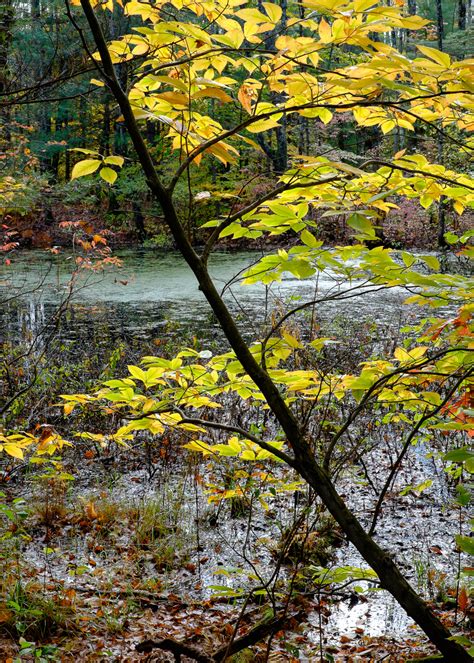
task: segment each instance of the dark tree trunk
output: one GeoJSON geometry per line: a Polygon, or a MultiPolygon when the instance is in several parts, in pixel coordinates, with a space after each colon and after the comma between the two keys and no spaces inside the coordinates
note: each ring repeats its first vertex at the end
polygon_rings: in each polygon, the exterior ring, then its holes
{"type": "Polygon", "coordinates": [[[2,0],[0,7],[0,91],[4,92],[6,90],[8,78],[8,57],[12,39],[12,30],[14,19],[14,9],[12,0],[2,0]]]}
{"type": "Polygon", "coordinates": [[[436,6],[437,28],[437,34],[438,48],[441,52],[443,50],[444,28],[443,10],[442,5],[442,0],[436,0],[436,6]]]}
{"type": "MultiPolygon", "coordinates": [[[[0,4],[0,93],[4,93],[8,91],[10,74],[8,66],[8,61],[9,53],[12,41],[12,30],[14,22],[14,13],[13,0],[3,0],[0,4]]],[[[9,144],[10,138],[10,106],[4,106],[0,112],[1,125],[3,125],[3,131],[0,131],[0,146],[9,144]]]]}
{"type": "Polygon", "coordinates": [[[146,135],[148,143],[152,146],[154,145],[156,139],[157,129],[157,125],[156,121],[152,120],[147,120],[146,125],[146,135]]]}
{"type": "Polygon", "coordinates": [[[458,30],[466,30],[467,20],[467,11],[466,0],[458,0],[458,30]]]}
{"type": "Polygon", "coordinates": [[[41,9],[40,0],[32,0],[31,3],[31,15],[33,19],[39,19],[41,15],[41,9]]]}
{"type": "Polygon", "coordinates": [[[100,141],[99,150],[102,155],[107,156],[110,154],[110,146],[111,124],[111,118],[110,101],[108,97],[108,91],[107,93],[107,97],[104,103],[103,108],[102,128],[100,141]]]}
{"type": "Polygon", "coordinates": [[[147,236],[147,235],[144,223],[144,216],[142,212],[140,204],[135,200],[132,202],[133,218],[135,227],[137,235],[139,242],[143,243],[147,236]]]}

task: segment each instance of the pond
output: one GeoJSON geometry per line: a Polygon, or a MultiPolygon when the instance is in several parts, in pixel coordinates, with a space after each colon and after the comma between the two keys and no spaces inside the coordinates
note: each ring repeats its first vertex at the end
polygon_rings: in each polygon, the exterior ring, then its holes
{"type": "MultiPolygon", "coordinates": [[[[63,336],[72,339],[90,338],[94,328],[107,329],[107,336],[117,340],[133,337],[149,341],[163,335],[169,327],[191,329],[202,338],[220,337],[219,329],[193,275],[181,256],[174,252],[135,249],[117,253],[124,263],[120,268],[110,268],[101,273],[85,272],[77,280],[68,316],[63,326],[63,336]]],[[[16,256],[9,267],[3,266],[0,272],[0,337],[15,338],[26,332],[35,336],[67,294],[72,271],[72,259],[62,255],[54,256],[43,251],[29,251],[16,256]]],[[[319,273],[310,279],[300,280],[287,273],[281,281],[268,288],[260,284],[242,286],[240,274],[262,256],[256,251],[230,252],[218,252],[211,257],[210,270],[229,307],[238,316],[243,332],[258,336],[260,326],[280,303],[297,305],[307,299],[334,296],[349,287],[329,272],[319,273]]],[[[327,320],[347,315],[354,321],[372,319],[381,324],[399,324],[400,307],[406,295],[399,287],[348,300],[331,300],[317,306],[317,315],[327,320]]]]}

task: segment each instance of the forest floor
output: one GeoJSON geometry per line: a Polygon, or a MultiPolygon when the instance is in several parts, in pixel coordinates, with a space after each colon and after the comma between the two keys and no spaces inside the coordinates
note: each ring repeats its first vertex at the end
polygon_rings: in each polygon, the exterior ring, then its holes
{"type": "MultiPolygon", "coordinates": [[[[5,474],[0,487],[5,495],[3,501],[16,514],[9,524],[10,537],[3,536],[1,555],[3,598],[0,613],[0,661],[173,661],[174,655],[159,648],[136,651],[141,642],[167,639],[196,648],[205,659],[268,619],[271,606],[286,617],[269,639],[265,637],[228,660],[242,663],[246,661],[387,661],[400,662],[433,653],[432,647],[387,594],[376,590],[374,583],[314,585],[310,570],[324,561],[328,568],[363,565],[355,551],[342,539],[323,552],[309,537],[306,552],[284,560],[279,544],[288,528],[303,518],[322,539],[321,517],[315,506],[307,517],[307,496],[296,506],[293,497],[270,498],[265,509],[258,505],[209,504],[204,485],[216,480],[216,470],[180,452],[174,441],[151,447],[146,441],[128,452],[115,448],[102,451],[82,440],[65,459],[64,472],[75,472],[75,480],[34,478],[24,466],[5,474]],[[268,592],[248,598],[248,591],[263,582],[268,592]]],[[[441,505],[447,500],[446,479],[433,460],[418,452],[406,465],[388,498],[380,524],[380,537],[415,586],[428,599],[443,621],[455,631],[469,637],[470,612],[465,588],[453,579],[463,562],[452,540],[466,516],[441,505]],[[418,485],[429,471],[434,484],[424,492],[400,495],[400,485],[418,485]]],[[[360,467],[354,472],[342,479],[340,489],[356,511],[369,513],[372,499],[370,486],[361,485],[360,467]]],[[[384,468],[380,453],[368,460],[368,472],[384,468]]]]}

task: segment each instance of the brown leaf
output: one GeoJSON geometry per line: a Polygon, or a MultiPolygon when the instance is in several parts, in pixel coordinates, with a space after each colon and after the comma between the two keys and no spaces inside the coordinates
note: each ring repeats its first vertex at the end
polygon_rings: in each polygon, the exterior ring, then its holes
{"type": "Polygon", "coordinates": [[[460,592],[458,598],[458,605],[460,609],[463,613],[465,613],[467,609],[469,601],[468,602],[468,597],[467,592],[465,587],[463,587],[460,592]]]}
{"type": "Polygon", "coordinates": [[[12,612],[8,610],[4,609],[0,610],[0,623],[8,622],[12,616],[12,612]]]}
{"type": "Polygon", "coordinates": [[[46,443],[53,435],[53,429],[49,426],[44,425],[39,439],[39,443],[42,444],[46,443]]]}
{"type": "Polygon", "coordinates": [[[438,555],[442,555],[443,553],[440,547],[436,545],[434,545],[429,548],[430,551],[438,555]]]}

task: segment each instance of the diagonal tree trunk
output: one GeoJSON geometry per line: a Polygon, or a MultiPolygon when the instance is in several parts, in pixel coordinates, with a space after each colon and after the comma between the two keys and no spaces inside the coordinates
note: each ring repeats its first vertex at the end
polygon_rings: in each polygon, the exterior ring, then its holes
{"type": "Polygon", "coordinates": [[[192,270],[218,321],[237,357],[248,374],[261,391],[284,432],[294,454],[291,465],[314,490],[341,527],[349,540],[378,575],[382,586],[391,593],[408,614],[420,627],[448,661],[459,663],[471,663],[473,659],[463,647],[449,639],[451,634],[411,586],[401,573],[389,554],[380,547],[366,532],[356,517],[348,508],[336,489],[328,473],[316,462],[310,446],[292,412],[283,399],[277,387],[265,370],[256,362],[209,274],[206,264],[192,247],[180,222],[170,193],[159,178],[127,97],[116,76],[103,33],[89,0],[80,1],[101,58],[102,75],[123,113],[124,121],[151,191],[161,205],[165,220],[173,236],[177,247],[192,270]]]}

